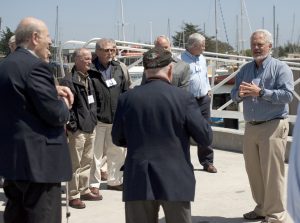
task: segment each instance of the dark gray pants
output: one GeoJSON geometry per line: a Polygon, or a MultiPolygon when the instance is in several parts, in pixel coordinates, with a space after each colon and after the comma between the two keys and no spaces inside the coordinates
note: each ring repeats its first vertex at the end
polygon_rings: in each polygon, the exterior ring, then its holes
{"type": "Polygon", "coordinates": [[[8,199],[4,213],[4,222],[7,223],[61,223],[61,183],[37,183],[21,181],[7,181],[7,179],[4,183],[4,190],[5,194],[8,199]]]}
{"type": "Polygon", "coordinates": [[[192,223],[191,216],[191,206],[190,202],[186,201],[187,202],[183,202],[165,201],[155,200],[153,201],[129,201],[125,202],[125,209],[126,223],[158,223],[158,217],[159,207],[162,206],[165,215],[166,223],[192,223]]]}
{"type": "MultiPolygon", "coordinates": [[[[197,153],[200,164],[205,168],[207,168],[209,164],[213,164],[214,156],[214,152],[212,147],[211,146],[203,147],[199,145],[197,146],[198,148],[197,153]]],[[[210,122],[211,115],[210,110],[211,99],[210,96],[206,95],[206,96],[200,99],[197,99],[198,104],[201,110],[201,112],[204,118],[209,122],[210,122]]]]}

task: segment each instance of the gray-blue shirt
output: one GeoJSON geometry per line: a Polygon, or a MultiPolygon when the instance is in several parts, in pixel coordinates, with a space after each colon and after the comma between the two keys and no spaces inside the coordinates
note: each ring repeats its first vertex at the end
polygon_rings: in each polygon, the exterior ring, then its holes
{"type": "Polygon", "coordinates": [[[178,58],[182,60],[188,64],[189,64],[191,73],[190,78],[189,89],[192,94],[196,97],[202,97],[206,95],[207,95],[208,91],[211,90],[211,89],[207,73],[207,67],[205,58],[202,54],[199,56],[195,56],[191,54],[187,51],[184,51],[178,58]]]}
{"type": "Polygon", "coordinates": [[[255,61],[250,62],[242,67],[236,76],[235,85],[231,92],[231,97],[234,102],[239,102],[243,101],[243,112],[245,121],[265,121],[277,118],[286,118],[288,114],[288,103],[292,102],[293,96],[292,91],[294,90],[293,73],[286,63],[280,61],[274,58],[269,55],[263,62],[261,66],[257,69],[255,61]],[[254,101],[252,97],[240,98],[238,95],[240,83],[245,82],[251,83],[253,79],[259,79],[259,87],[265,89],[265,94],[261,97],[257,97],[254,101]]]}

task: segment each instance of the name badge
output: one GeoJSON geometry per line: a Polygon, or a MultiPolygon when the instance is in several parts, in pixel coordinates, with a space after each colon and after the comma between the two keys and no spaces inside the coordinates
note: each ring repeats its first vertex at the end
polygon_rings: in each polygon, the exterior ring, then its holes
{"type": "Polygon", "coordinates": [[[93,96],[94,95],[89,95],[88,98],[88,103],[91,104],[95,102],[93,96]]]}
{"type": "Polygon", "coordinates": [[[107,87],[111,87],[117,85],[117,83],[114,78],[110,79],[105,81],[107,86],[107,87]]]}

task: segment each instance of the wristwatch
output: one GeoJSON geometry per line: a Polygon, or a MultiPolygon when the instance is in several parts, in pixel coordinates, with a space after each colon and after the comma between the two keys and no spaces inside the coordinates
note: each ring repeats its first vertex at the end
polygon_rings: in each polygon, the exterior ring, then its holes
{"type": "Polygon", "coordinates": [[[263,86],[259,92],[259,97],[260,97],[264,96],[265,92],[265,88],[264,90],[263,86]]]}

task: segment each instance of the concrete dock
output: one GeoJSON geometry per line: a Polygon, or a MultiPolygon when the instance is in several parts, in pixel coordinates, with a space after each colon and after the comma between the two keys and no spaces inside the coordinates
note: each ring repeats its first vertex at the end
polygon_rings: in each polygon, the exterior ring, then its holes
{"type": "MultiPolygon", "coordinates": [[[[251,194],[250,188],[245,170],[243,157],[241,153],[231,152],[220,150],[215,150],[215,165],[219,172],[215,174],[208,173],[203,171],[201,166],[197,160],[196,147],[192,146],[191,149],[192,162],[194,166],[196,179],[197,180],[195,201],[192,204],[192,215],[193,223],[232,223],[255,222],[261,221],[247,221],[242,218],[243,213],[253,210],[254,204],[251,194]]],[[[80,210],[69,208],[71,215],[67,222],[66,218],[65,198],[64,193],[62,198],[63,206],[63,223],[125,223],[124,204],[122,201],[122,192],[106,190],[106,182],[101,183],[102,194],[104,198],[102,201],[85,201],[87,207],[80,210]]],[[[3,223],[3,213],[5,206],[5,196],[2,189],[0,189],[0,223],[3,223]]],[[[159,223],[164,223],[165,221],[163,213],[161,209],[159,216],[159,223]]],[[[289,217],[288,223],[293,223],[289,217]]],[[[286,172],[288,166],[286,163],[286,172]]]]}

